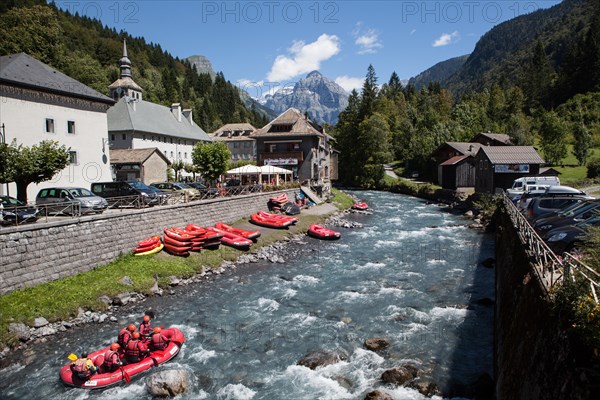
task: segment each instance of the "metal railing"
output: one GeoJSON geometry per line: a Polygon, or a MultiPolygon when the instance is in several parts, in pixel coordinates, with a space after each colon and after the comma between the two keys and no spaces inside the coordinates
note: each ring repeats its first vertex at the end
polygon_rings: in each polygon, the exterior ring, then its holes
{"type": "Polygon", "coordinates": [[[583,279],[587,281],[590,287],[590,290],[597,304],[598,304],[597,288],[599,288],[600,274],[582,262],[576,257],[569,253],[565,253],[560,257],[555,254],[535,231],[524,216],[505,193],[503,198],[505,209],[517,231],[520,239],[523,244],[533,266],[540,283],[549,296],[561,285],[567,280],[574,282],[583,279]]]}
{"type": "MultiPolygon", "coordinates": [[[[280,187],[270,187],[257,184],[251,185],[244,185],[219,188],[198,189],[199,195],[195,196],[191,196],[183,192],[172,192],[159,195],[155,198],[140,195],[136,196],[127,196],[110,198],[106,198],[108,205],[107,210],[118,211],[122,211],[134,208],[160,207],[165,205],[184,204],[197,201],[225,197],[237,196],[263,192],[268,192],[273,190],[292,189],[286,186],[280,187]]],[[[71,201],[59,202],[40,205],[30,204],[26,206],[10,207],[3,208],[6,214],[12,210],[12,212],[23,209],[38,209],[38,220],[43,220],[48,223],[50,216],[57,216],[61,218],[76,218],[88,213],[102,213],[106,209],[94,209],[83,207],[79,202],[71,201]]],[[[4,227],[13,227],[28,224],[35,221],[32,219],[25,221],[3,218],[0,222],[0,230],[4,227]]]]}

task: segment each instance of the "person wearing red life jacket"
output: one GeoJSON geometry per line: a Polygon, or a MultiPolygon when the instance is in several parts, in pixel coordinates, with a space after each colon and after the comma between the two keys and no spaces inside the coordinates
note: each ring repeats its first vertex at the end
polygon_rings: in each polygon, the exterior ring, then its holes
{"type": "Polygon", "coordinates": [[[130,325],[122,329],[119,333],[117,342],[120,346],[122,348],[126,348],[127,343],[131,340],[133,332],[134,333],[136,329],[136,328],[134,324],[130,324],[130,325]]]}
{"type": "Polygon", "coordinates": [[[71,365],[71,369],[74,374],[81,380],[86,381],[97,371],[97,367],[94,364],[92,360],[88,358],[87,352],[81,353],[81,357],[74,361],[71,365]]]}
{"type": "Polygon", "coordinates": [[[151,337],[150,346],[153,350],[162,350],[168,346],[169,340],[160,332],[162,331],[160,327],[155,327],[153,331],[153,333],[151,337]]]}
{"type": "Polygon", "coordinates": [[[131,340],[127,344],[125,351],[125,355],[126,359],[129,364],[139,362],[149,354],[149,350],[147,345],[141,340],[141,336],[139,332],[134,332],[131,340]]]}
{"type": "Polygon", "coordinates": [[[108,349],[104,355],[104,369],[110,372],[114,371],[119,368],[123,365],[119,355],[119,349],[120,347],[118,343],[112,343],[109,350],[108,349]]]}
{"type": "Polygon", "coordinates": [[[151,317],[147,315],[146,314],[143,318],[143,322],[140,324],[139,329],[140,335],[144,338],[148,337],[152,335],[152,328],[150,324],[151,317]]]}

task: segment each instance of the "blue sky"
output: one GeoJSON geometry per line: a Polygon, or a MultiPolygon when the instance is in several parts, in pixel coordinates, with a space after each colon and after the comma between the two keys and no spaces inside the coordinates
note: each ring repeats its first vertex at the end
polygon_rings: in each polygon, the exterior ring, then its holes
{"type": "MultiPolygon", "coordinates": [[[[68,0],[56,2],[58,6],[92,17],[98,18],[105,24],[161,45],[163,49],[181,58],[193,55],[204,55],[210,59],[215,70],[222,71],[227,79],[246,88],[253,97],[260,97],[275,87],[292,85],[311,71],[316,69],[348,90],[361,85],[369,64],[374,66],[380,83],[386,82],[394,70],[403,79],[407,79],[444,60],[472,52],[479,38],[494,26],[511,18],[560,3],[554,0],[536,1],[501,0],[497,1],[298,1],[212,1],[180,0],[103,1],[68,0]]],[[[135,56],[131,57],[135,69],[135,56]]]]}

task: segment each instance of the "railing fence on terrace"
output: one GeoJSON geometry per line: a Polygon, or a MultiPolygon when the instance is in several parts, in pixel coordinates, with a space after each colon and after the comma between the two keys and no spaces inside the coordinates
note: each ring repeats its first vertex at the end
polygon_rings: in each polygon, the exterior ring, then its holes
{"type": "Polygon", "coordinates": [[[551,296],[555,289],[567,282],[575,282],[582,281],[589,285],[591,293],[596,303],[599,303],[597,292],[600,280],[600,274],[582,262],[570,253],[566,253],[560,258],[550,249],[525,218],[506,194],[503,197],[505,209],[517,229],[519,237],[525,248],[539,280],[547,295],[551,296]]]}

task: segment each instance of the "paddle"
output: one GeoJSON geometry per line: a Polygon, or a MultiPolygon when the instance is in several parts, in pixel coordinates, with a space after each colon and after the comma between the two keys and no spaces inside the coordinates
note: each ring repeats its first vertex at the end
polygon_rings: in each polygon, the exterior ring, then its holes
{"type": "Polygon", "coordinates": [[[122,373],[122,375],[127,385],[128,384],[129,384],[131,380],[131,379],[128,373],[125,371],[123,366],[121,366],[120,369],[122,373]]]}

